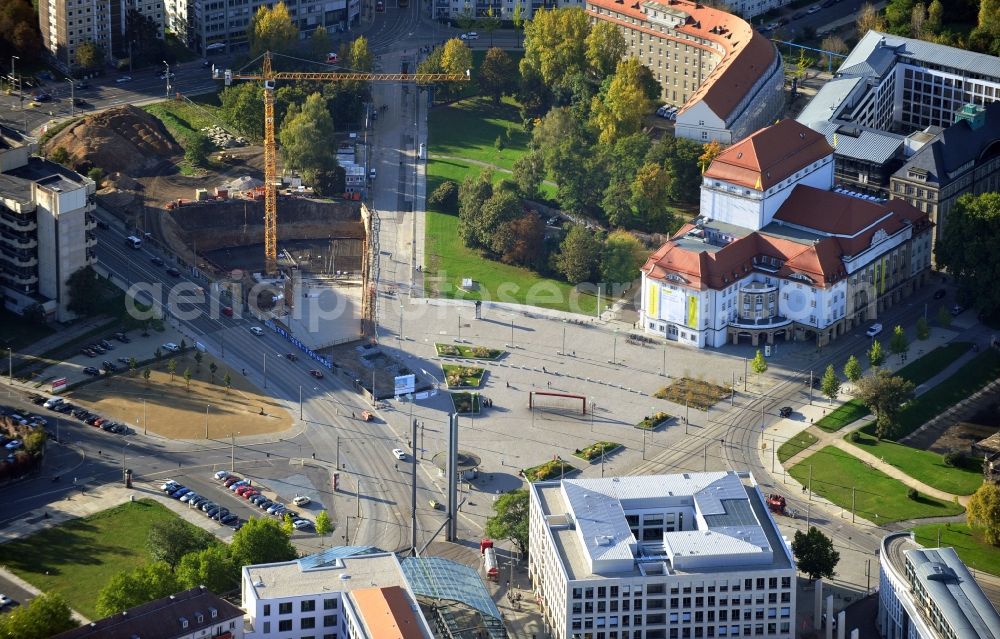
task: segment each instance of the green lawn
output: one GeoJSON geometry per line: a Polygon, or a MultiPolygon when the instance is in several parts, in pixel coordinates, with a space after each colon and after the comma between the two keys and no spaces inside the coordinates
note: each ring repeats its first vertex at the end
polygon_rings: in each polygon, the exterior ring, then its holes
{"type": "MultiPolygon", "coordinates": [[[[963,366],[953,375],[910,402],[906,406],[899,414],[896,437],[899,438],[912,433],[931,419],[962,400],[970,396],[990,382],[1000,377],[1000,352],[994,349],[987,349],[963,366]]],[[[874,434],[874,425],[864,428],[870,434],[874,434]]]]}
{"type": "Polygon", "coordinates": [[[575,467],[560,459],[548,461],[538,465],[523,470],[523,476],[529,482],[559,479],[577,471],[575,467]]]}
{"type": "Polygon", "coordinates": [[[817,421],[814,425],[827,432],[834,432],[855,421],[870,414],[870,410],[858,399],[852,399],[843,404],[817,421]]]}
{"type": "Polygon", "coordinates": [[[488,98],[478,97],[435,108],[429,113],[430,147],[431,156],[440,155],[459,157],[511,169],[514,161],[527,153],[530,135],[524,131],[516,103],[510,99],[503,100],[499,105],[495,105],[488,98]],[[503,150],[498,150],[495,145],[498,135],[503,140],[503,150]]]}
{"type": "MultiPolygon", "coordinates": [[[[162,122],[168,131],[181,146],[186,149],[191,136],[201,132],[202,128],[221,124],[221,118],[218,114],[219,107],[206,101],[196,104],[181,100],[170,100],[149,105],[142,108],[162,122]]],[[[180,169],[182,173],[189,174],[193,172],[193,167],[189,166],[186,160],[181,160],[180,169]]]]}
{"type": "Polygon", "coordinates": [[[983,477],[982,472],[960,467],[949,467],[944,464],[942,455],[931,451],[921,450],[886,440],[879,442],[872,436],[864,432],[858,432],[859,441],[854,442],[847,438],[855,446],[881,459],[911,476],[930,486],[952,494],[968,495],[974,492],[982,483],[983,477]]]}
{"type": "Polygon", "coordinates": [[[50,528],[24,539],[0,545],[0,564],[41,590],[62,595],[73,609],[90,618],[97,618],[95,607],[98,592],[114,574],[137,567],[147,561],[145,545],[149,529],[155,523],[176,517],[170,510],[154,501],[145,499],[120,505],[85,518],[72,520],[56,527],[50,528]]]}
{"type": "MultiPolygon", "coordinates": [[[[937,348],[922,356],[898,371],[897,375],[909,379],[916,387],[934,377],[969,349],[972,345],[967,342],[955,342],[937,348]]],[[[869,409],[862,404],[860,400],[854,399],[847,402],[819,420],[815,425],[827,432],[834,432],[855,421],[870,414],[869,409]]]]}
{"type": "Polygon", "coordinates": [[[940,531],[940,547],[953,547],[964,563],[974,570],[984,571],[996,575],[1000,575],[1000,548],[987,544],[982,538],[982,532],[962,523],[951,523],[949,524],[930,524],[917,526],[914,530],[917,542],[926,547],[939,547],[938,536],[940,531]]]}
{"type": "Polygon", "coordinates": [[[440,343],[436,343],[435,346],[438,356],[458,358],[490,360],[495,360],[506,354],[506,351],[499,349],[494,349],[472,345],[455,345],[440,343]]]}
{"type": "Polygon", "coordinates": [[[477,388],[481,385],[485,370],[481,368],[465,366],[444,364],[442,368],[445,378],[448,389],[460,388],[477,388]]]}
{"type": "Polygon", "coordinates": [[[601,441],[593,444],[585,448],[576,450],[573,455],[585,461],[591,461],[600,460],[602,455],[606,458],[611,452],[615,451],[621,447],[621,443],[606,441],[601,441]]]}
{"type": "Polygon", "coordinates": [[[827,446],[790,468],[789,473],[804,486],[808,486],[811,466],[812,491],[849,511],[852,504],[852,488],[856,489],[856,515],[879,524],[901,520],[962,514],[964,510],[961,506],[920,495],[915,501],[907,497],[907,487],[902,483],[867,465],[848,453],[833,446],[827,446]]]}
{"type": "Polygon", "coordinates": [[[793,457],[801,451],[807,449],[818,441],[817,437],[806,431],[803,431],[780,446],[777,451],[777,456],[782,465],[789,459],[793,457]]]}
{"type": "Polygon", "coordinates": [[[33,343],[52,334],[52,330],[46,325],[29,321],[4,309],[0,308],[0,326],[3,326],[3,334],[0,338],[0,354],[10,348],[16,353],[33,343]]]}

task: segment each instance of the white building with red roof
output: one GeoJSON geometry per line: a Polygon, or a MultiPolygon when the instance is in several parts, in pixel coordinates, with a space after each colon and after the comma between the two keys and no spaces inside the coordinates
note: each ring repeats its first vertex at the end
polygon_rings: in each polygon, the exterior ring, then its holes
{"type": "Polygon", "coordinates": [[[722,152],[704,174],[701,189],[701,216],[683,227],[642,266],[641,321],[646,332],[697,347],[719,347],[727,343],[773,344],[776,340],[814,340],[820,346],[880,314],[925,283],[929,275],[931,223],[927,215],[902,200],[876,200],[833,189],[833,149],[822,135],[790,119],[760,130],[722,152]]]}
{"type": "Polygon", "coordinates": [[[716,141],[726,145],[740,140],[779,117],[784,105],[784,71],[781,57],[775,46],[742,18],[722,10],[686,0],[587,0],[586,9],[592,21],[608,21],[619,27],[629,48],[627,53],[649,68],[661,86],[661,96],[666,103],[679,107],[674,128],[677,136],[703,142],[716,141]]]}

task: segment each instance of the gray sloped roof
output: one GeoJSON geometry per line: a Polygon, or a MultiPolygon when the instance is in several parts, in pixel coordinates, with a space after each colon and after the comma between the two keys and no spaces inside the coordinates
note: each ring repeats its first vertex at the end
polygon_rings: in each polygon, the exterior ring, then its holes
{"type": "Polygon", "coordinates": [[[895,56],[907,57],[929,65],[952,68],[988,77],[1000,78],[1000,58],[986,54],[978,53],[916,39],[897,36],[870,30],[859,42],[844,61],[838,71],[842,72],[872,59],[872,54],[879,49],[883,38],[885,46],[896,49],[895,56]]]}
{"type": "Polygon", "coordinates": [[[957,171],[960,167],[977,158],[992,144],[1000,142],[1000,102],[995,102],[985,107],[985,123],[978,129],[973,129],[966,120],[962,120],[942,131],[930,142],[926,144],[897,171],[897,175],[905,177],[909,169],[917,168],[927,172],[927,183],[935,183],[942,187],[951,182],[957,175],[957,171]]]}
{"type": "Polygon", "coordinates": [[[926,590],[928,599],[935,604],[947,624],[959,639],[1000,639],[1000,616],[974,579],[965,565],[958,557],[953,548],[921,549],[906,550],[905,555],[914,568],[915,575],[926,590]]]}

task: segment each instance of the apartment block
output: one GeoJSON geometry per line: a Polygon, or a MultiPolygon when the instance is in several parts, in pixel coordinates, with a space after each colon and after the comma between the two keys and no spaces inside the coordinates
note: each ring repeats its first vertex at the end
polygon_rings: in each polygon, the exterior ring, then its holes
{"type": "Polygon", "coordinates": [[[536,597],[541,601],[546,623],[554,639],[685,639],[727,637],[791,638],[795,636],[796,568],[789,545],[779,531],[752,476],[746,473],[710,472],[537,482],[530,484],[529,538],[530,542],[529,571],[536,597]]]}
{"type": "Polygon", "coordinates": [[[79,269],[97,262],[96,252],[95,182],[62,166],[33,155],[37,150],[36,142],[0,126],[0,289],[6,309],[19,314],[40,305],[48,319],[67,321],[75,317],[68,309],[67,278],[79,269]]]}
{"type": "Polygon", "coordinates": [[[665,103],[679,107],[675,125],[675,136],[702,142],[717,141],[725,145],[732,144],[780,117],[784,104],[784,74],[781,56],[773,44],[743,19],[725,11],[686,0],[648,0],[632,3],[623,3],[616,0],[588,0],[586,7],[592,21],[609,21],[620,28],[629,47],[627,55],[636,57],[651,70],[661,87],[661,97],[665,103]]]}
{"type": "Polygon", "coordinates": [[[876,625],[883,639],[1000,639],[1000,616],[967,567],[952,548],[925,548],[914,542],[911,532],[902,532],[885,536],[879,551],[880,567],[879,607],[876,625]]]}
{"type": "Polygon", "coordinates": [[[166,14],[164,0],[39,0],[38,5],[40,28],[45,48],[55,57],[57,64],[67,70],[75,65],[76,50],[82,43],[93,42],[103,50],[107,60],[127,55],[127,46],[125,42],[126,18],[130,10],[134,10],[153,21],[157,25],[158,37],[163,37],[166,14]]]}
{"type": "MultiPolygon", "coordinates": [[[[265,0],[165,0],[166,25],[192,50],[202,55],[246,50],[248,44],[247,29],[260,6],[271,6],[275,3],[265,0]]],[[[306,39],[318,26],[323,26],[328,33],[343,32],[360,23],[362,0],[284,0],[290,16],[296,23],[301,38],[306,39]]]]}

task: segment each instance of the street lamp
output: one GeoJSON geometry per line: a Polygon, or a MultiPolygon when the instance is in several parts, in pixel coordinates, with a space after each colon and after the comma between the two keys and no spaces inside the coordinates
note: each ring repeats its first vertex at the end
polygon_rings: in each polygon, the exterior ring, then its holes
{"type": "Polygon", "coordinates": [[[235,435],[240,433],[240,431],[236,431],[235,433],[231,432],[231,472],[235,472],[235,435]]]}
{"type": "Polygon", "coordinates": [[[132,444],[126,442],[122,447],[122,466],[123,478],[125,477],[126,465],[126,448],[132,444]]]}
{"type": "Polygon", "coordinates": [[[166,70],[165,75],[166,87],[166,91],[165,95],[166,99],[170,99],[170,91],[171,87],[170,80],[170,65],[165,61],[163,61],[166,70]]]}
{"type": "Polygon", "coordinates": [[[205,439],[209,439],[208,424],[208,420],[210,404],[206,404],[205,419],[205,439]]]}
{"type": "Polygon", "coordinates": [[[67,82],[70,84],[71,90],[71,100],[70,104],[71,108],[71,117],[75,116],[75,81],[71,78],[67,78],[67,82]]]}
{"type": "Polygon", "coordinates": [[[15,61],[20,60],[19,56],[11,56],[11,73],[10,78],[11,92],[13,93],[15,78],[15,61]]]}

